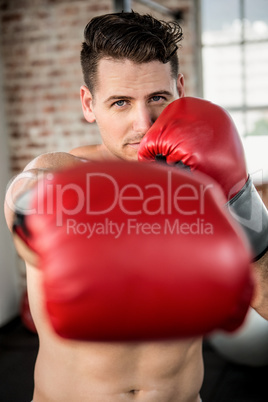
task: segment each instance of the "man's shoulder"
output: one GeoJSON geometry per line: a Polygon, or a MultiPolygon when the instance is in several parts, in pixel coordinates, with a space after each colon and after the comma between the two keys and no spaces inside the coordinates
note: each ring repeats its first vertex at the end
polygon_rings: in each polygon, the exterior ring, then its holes
{"type": "Polygon", "coordinates": [[[71,167],[78,164],[82,162],[91,161],[110,159],[111,157],[108,152],[102,144],[98,144],[92,145],[81,146],[73,149],[67,152],[50,152],[39,155],[30,162],[27,165],[24,169],[24,171],[40,169],[43,170],[54,170],[71,167]]]}
{"type": "Polygon", "coordinates": [[[109,156],[103,145],[104,144],[97,144],[93,145],[88,145],[82,146],[72,149],[69,153],[74,156],[82,159],[92,161],[97,160],[101,160],[109,158],[109,156]]]}
{"type": "Polygon", "coordinates": [[[27,165],[24,170],[39,169],[49,170],[60,169],[66,167],[68,167],[76,164],[80,162],[81,164],[81,158],[78,157],[68,152],[50,152],[39,155],[30,162],[27,165]]]}

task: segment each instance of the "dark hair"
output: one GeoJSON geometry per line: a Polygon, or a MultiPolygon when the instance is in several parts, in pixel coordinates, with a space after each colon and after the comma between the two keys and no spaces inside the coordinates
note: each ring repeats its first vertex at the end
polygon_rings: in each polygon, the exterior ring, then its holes
{"type": "Polygon", "coordinates": [[[178,74],[179,64],[177,53],[178,43],[183,39],[182,28],[176,21],[168,22],[158,20],[149,15],[143,15],[133,12],[126,12],[102,15],[94,18],[86,25],[84,32],[84,42],[82,43],[81,58],[82,69],[85,83],[93,94],[96,82],[98,62],[104,57],[118,59],[128,59],[138,64],[158,60],[164,63],[170,62],[172,75],[176,79],[178,74]]]}

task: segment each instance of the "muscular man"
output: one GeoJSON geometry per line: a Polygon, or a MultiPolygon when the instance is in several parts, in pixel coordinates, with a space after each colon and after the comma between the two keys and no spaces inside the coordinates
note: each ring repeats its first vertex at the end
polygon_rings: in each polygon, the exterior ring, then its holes
{"type": "MultiPolygon", "coordinates": [[[[85,83],[81,88],[81,99],[84,116],[89,123],[97,121],[102,139],[102,145],[80,147],[67,153],[58,152],[41,155],[27,165],[23,172],[14,179],[7,192],[5,206],[5,213],[8,226],[12,229],[14,218],[14,205],[21,194],[35,185],[36,181],[48,172],[71,167],[89,161],[98,160],[102,161],[119,159],[136,160],[138,147],[141,140],[166,106],[176,99],[184,96],[184,80],[178,69],[177,47],[182,37],[181,27],[176,23],[169,23],[160,22],[148,16],[141,16],[135,13],[125,13],[117,15],[107,15],[95,18],[87,25],[81,55],[81,60],[85,83]]],[[[55,334],[49,325],[44,305],[44,296],[42,290],[42,271],[35,268],[35,260],[30,250],[26,247],[19,252],[25,257],[27,273],[27,285],[31,312],[41,341],[35,368],[35,377],[34,402],[70,401],[111,402],[119,401],[164,402],[200,402],[199,392],[203,379],[202,337],[179,340],[132,342],[84,342],[64,339],[55,334]]]]}
{"type": "MultiPolygon", "coordinates": [[[[81,163],[85,160],[103,160],[120,158],[128,160],[137,159],[137,151],[140,141],[164,108],[171,102],[184,94],[184,78],[178,71],[177,47],[182,37],[181,27],[175,23],[168,24],[159,22],[149,17],[132,13],[128,14],[102,16],[93,19],[85,29],[85,41],[82,48],[81,60],[85,83],[81,88],[81,99],[84,116],[88,122],[97,122],[103,142],[101,145],[87,146],[73,150],[69,153],[51,153],[39,156],[27,165],[23,173],[18,176],[8,190],[5,207],[6,220],[11,230],[14,212],[10,208],[20,194],[33,185],[44,172],[65,168],[81,163]]],[[[165,342],[113,343],[84,342],[64,340],[51,331],[44,309],[43,296],[41,288],[42,273],[26,261],[27,271],[27,285],[31,312],[39,335],[40,345],[35,368],[35,377],[34,402],[68,402],[79,401],[102,402],[132,401],[175,402],[199,402],[199,392],[203,379],[202,342],[201,338],[169,341],[165,342]]]]}

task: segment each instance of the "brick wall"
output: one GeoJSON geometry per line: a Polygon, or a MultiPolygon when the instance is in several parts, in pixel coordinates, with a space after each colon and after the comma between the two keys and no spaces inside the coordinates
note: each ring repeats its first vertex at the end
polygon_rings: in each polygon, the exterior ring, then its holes
{"type": "MultiPolygon", "coordinates": [[[[3,74],[6,122],[12,173],[17,173],[32,159],[42,153],[52,151],[67,151],[77,146],[100,142],[97,125],[89,124],[84,120],[79,99],[79,88],[83,82],[79,57],[84,27],[91,18],[97,15],[113,11],[113,0],[77,0],[0,0],[1,26],[1,52],[4,68],[3,74]]],[[[195,43],[194,0],[168,0],[164,2],[158,1],[167,7],[176,9],[181,8],[185,11],[183,24],[184,34],[183,48],[179,51],[181,67],[181,72],[185,75],[187,95],[196,95],[195,55],[194,51],[195,43]]],[[[133,1],[131,6],[135,11],[148,12],[163,19],[171,18],[151,10],[145,6],[133,1]]]]}

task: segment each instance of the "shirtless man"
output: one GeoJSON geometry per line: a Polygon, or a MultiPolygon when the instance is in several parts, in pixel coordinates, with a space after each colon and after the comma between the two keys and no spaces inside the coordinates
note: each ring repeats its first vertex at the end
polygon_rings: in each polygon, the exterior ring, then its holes
{"type": "MultiPolygon", "coordinates": [[[[81,88],[81,100],[85,119],[90,123],[96,121],[103,141],[101,145],[80,147],[67,153],[58,152],[41,155],[27,165],[23,172],[11,184],[6,195],[5,212],[7,223],[11,231],[14,215],[12,206],[19,196],[47,172],[70,167],[82,163],[86,160],[110,160],[115,159],[136,160],[138,147],[141,140],[165,107],[176,99],[184,96],[184,78],[178,71],[177,45],[182,38],[181,27],[176,23],[168,24],[159,22],[149,17],[130,14],[100,16],[92,20],[85,30],[85,40],[81,54],[81,60],[85,83],[81,88]]],[[[36,268],[30,251],[25,247],[20,253],[26,261],[28,293],[31,311],[39,336],[40,346],[35,368],[35,384],[33,402],[68,402],[79,401],[102,402],[135,401],[146,402],[200,402],[199,393],[203,379],[202,337],[196,338],[155,342],[106,343],[100,342],[83,342],[63,339],[55,334],[49,325],[45,309],[41,285],[43,273],[36,268]]]]}
{"type": "MultiPolygon", "coordinates": [[[[140,18],[133,13],[133,19],[124,23],[122,18],[109,16],[94,20],[85,30],[85,40],[81,54],[82,66],[86,85],[81,86],[81,98],[84,115],[88,122],[97,122],[103,142],[101,145],[83,147],[73,150],[69,153],[51,153],[40,156],[27,165],[24,171],[30,174],[28,180],[22,173],[22,180],[17,179],[8,192],[5,212],[8,225],[11,230],[13,219],[13,213],[9,208],[9,196],[13,201],[30,186],[34,185],[35,180],[44,171],[68,167],[81,162],[80,158],[88,160],[101,160],[119,158],[130,160],[137,158],[137,150],[140,141],[166,105],[180,96],[184,96],[184,82],[182,74],[178,74],[177,45],[182,38],[181,27],[176,24],[154,26],[157,22],[148,18],[140,18]],[[136,43],[124,51],[123,45],[128,46],[129,40],[126,34],[126,26],[137,27],[136,43]],[[109,40],[104,40],[111,35],[119,37],[118,42],[109,50],[109,40]],[[142,38],[145,49],[139,48],[142,38]],[[124,56],[130,49],[133,55],[124,56]],[[122,49],[118,44],[122,41],[122,49]],[[156,38],[151,34],[155,31],[156,38]]],[[[157,343],[144,342],[135,344],[121,343],[85,343],[60,339],[48,325],[43,303],[41,287],[42,273],[26,261],[27,271],[27,286],[31,311],[40,338],[40,346],[35,368],[35,377],[34,402],[71,402],[75,401],[108,402],[128,401],[157,402],[173,401],[180,402],[199,402],[199,392],[203,379],[202,342],[201,338],[157,343]]]]}

